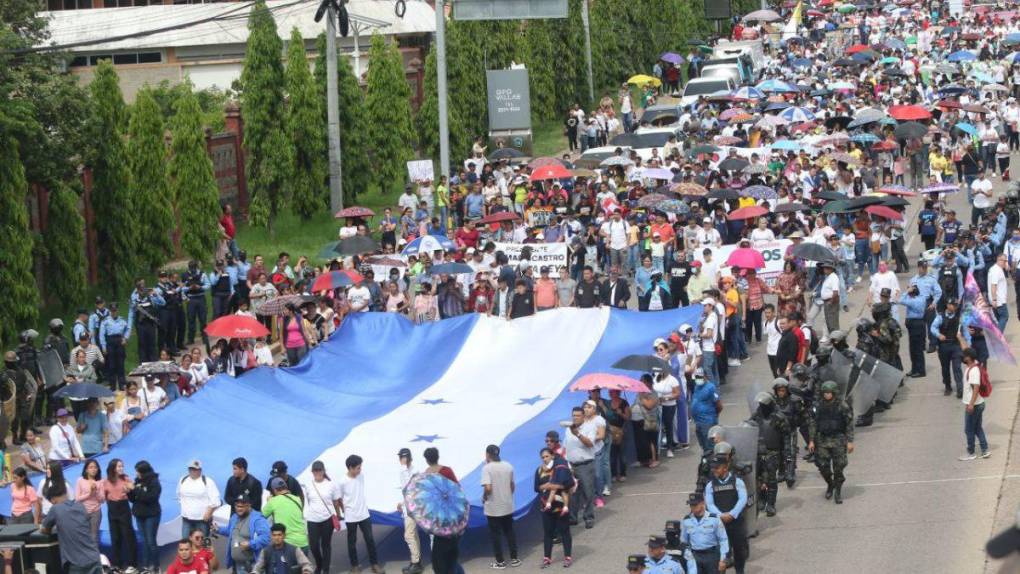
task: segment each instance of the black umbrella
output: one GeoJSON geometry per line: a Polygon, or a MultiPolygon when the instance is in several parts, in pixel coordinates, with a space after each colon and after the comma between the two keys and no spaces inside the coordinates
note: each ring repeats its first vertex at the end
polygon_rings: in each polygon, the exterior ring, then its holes
{"type": "Polygon", "coordinates": [[[107,387],[92,383],[74,383],[63,387],[54,394],[54,397],[60,398],[83,399],[113,397],[114,393],[107,387]]]}
{"type": "Polygon", "coordinates": [[[848,198],[843,194],[832,191],[822,191],[813,195],[815,198],[824,200],[828,201],[845,200],[848,198]]]}
{"type": "Polygon", "coordinates": [[[790,203],[780,204],[773,209],[774,212],[779,213],[795,212],[800,211],[811,209],[810,207],[804,204],[797,202],[792,202],[790,203]]]}
{"type": "Polygon", "coordinates": [[[740,193],[734,189],[724,188],[719,188],[708,191],[705,198],[725,200],[731,200],[740,198],[740,193]]]}
{"type": "Polygon", "coordinates": [[[491,162],[522,157],[527,156],[522,152],[513,148],[500,148],[493,152],[488,159],[491,162]]]}
{"type": "Polygon", "coordinates": [[[723,171],[739,171],[751,164],[748,161],[739,157],[728,157],[718,164],[718,168],[723,171]]]}
{"type": "Polygon", "coordinates": [[[340,240],[334,249],[334,252],[342,256],[351,256],[377,252],[381,250],[381,246],[371,238],[366,236],[357,235],[340,240]]]}
{"type": "Polygon", "coordinates": [[[793,246],[790,252],[790,256],[810,261],[823,262],[834,262],[836,259],[835,253],[826,246],[815,243],[802,242],[793,246]]]}
{"type": "Polygon", "coordinates": [[[900,69],[892,68],[891,69],[887,69],[883,71],[883,75],[890,77],[905,77],[908,75],[900,69]]]}
{"type": "Polygon", "coordinates": [[[665,371],[670,371],[670,364],[656,355],[629,355],[614,363],[611,367],[617,369],[642,372],[665,371]]]}
{"type": "Polygon", "coordinates": [[[918,138],[922,137],[927,133],[928,129],[926,126],[917,122],[907,122],[897,126],[894,131],[894,136],[901,139],[918,138]]]}
{"type": "Polygon", "coordinates": [[[853,120],[853,118],[848,116],[834,116],[826,119],[824,123],[826,127],[831,129],[838,125],[840,127],[845,129],[853,120]]]}
{"type": "Polygon", "coordinates": [[[884,205],[890,207],[905,207],[910,205],[909,201],[902,197],[894,196],[890,196],[882,199],[881,205],[884,205]]]}
{"type": "Polygon", "coordinates": [[[809,95],[813,97],[823,97],[833,94],[832,90],[825,88],[821,89],[810,91],[809,95]]]}
{"type": "Polygon", "coordinates": [[[861,63],[854,60],[850,58],[840,58],[833,62],[831,66],[838,67],[849,67],[861,65],[861,63]]]}
{"type": "Polygon", "coordinates": [[[883,203],[883,198],[875,196],[864,196],[848,200],[846,205],[849,210],[858,210],[873,205],[878,205],[883,203]]]}
{"type": "Polygon", "coordinates": [[[705,45],[706,43],[705,41],[699,38],[693,38],[689,40],[688,40],[687,44],[691,46],[696,46],[705,45]]]}

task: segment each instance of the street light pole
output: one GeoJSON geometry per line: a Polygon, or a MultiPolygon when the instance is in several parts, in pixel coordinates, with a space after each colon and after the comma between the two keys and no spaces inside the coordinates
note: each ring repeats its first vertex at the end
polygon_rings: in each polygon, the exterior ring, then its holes
{"type": "MultiPolygon", "coordinates": [[[[435,48],[436,52],[438,116],[439,126],[439,144],[440,148],[439,169],[437,180],[448,172],[450,164],[448,114],[446,53],[445,36],[445,0],[437,0],[435,4],[436,16],[435,48]]],[[[444,226],[447,222],[442,222],[444,226]]]]}
{"type": "Polygon", "coordinates": [[[592,55],[590,31],[589,4],[589,0],[582,0],[582,18],[585,36],[585,55],[587,71],[587,78],[590,102],[594,105],[594,87],[592,61],[592,55]]]}
{"type": "Polygon", "coordinates": [[[339,122],[338,75],[337,69],[336,20],[337,14],[331,1],[328,8],[326,40],[327,96],[328,163],[329,169],[330,205],[334,213],[343,209],[343,197],[341,173],[341,158],[339,122]]]}

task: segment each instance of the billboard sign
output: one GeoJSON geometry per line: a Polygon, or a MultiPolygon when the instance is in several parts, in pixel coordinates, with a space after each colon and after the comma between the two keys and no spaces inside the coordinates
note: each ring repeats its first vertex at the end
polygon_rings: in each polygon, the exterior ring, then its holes
{"type": "Polygon", "coordinates": [[[453,0],[453,18],[457,20],[509,20],[559,18],[566,18],[568,14],[568,0],[453,0]]]}
{"type": "Polygon", "coordinates": [[[489,125],[490,130],[523,129],[531,129],[530,102],[530,93],[527,69],[512,69],[508,70],[486,70],[489,125]]]}

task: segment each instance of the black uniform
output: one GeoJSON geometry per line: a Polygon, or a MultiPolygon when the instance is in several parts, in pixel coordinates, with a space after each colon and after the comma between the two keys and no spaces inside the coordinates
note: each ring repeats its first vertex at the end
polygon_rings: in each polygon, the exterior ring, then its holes
{"type": "Polygon", "coordinates": [[[159,357],[157,346],[157,336],[159,328],[158,307],[150,294],[135,297],[134,306],[134,328],[137,335],[139,361],[143,363],[157,361],[159,357]]]}
{"type": "Polygon", "coordinates": [[[181,281],[184,286],[184,297],[187,303],[187,326],[186,341],[189,345],[195,339],[196,329],[202,337],[206,347],[208,348],[208,337],[204,331],[207,320],[206,290],[204,284],[204,276],[197,267],[181,274],[181,281]]]}
{"type": "Polygon", "coordinates": [[[691,270],[690,263],[686,261],[674,261],[669,271],[670,279],[670,290],[674,297],[672,302],[674,307],[687,306],[690,304],[686,290],[691,274],[691,270]]]}
{"type": "Polygon", "coordinates": [[[50,333],[44,341],[44,349],[50,348],[56,351],[60,359],[62,364],[66,366],[70,364],[70,350],[71,348],[68,339],[61,334],[50,333]]]}
{"type": "Polygon", "coordinates": [[[178,323],[183,304],[180,286],[171,280],[165,280],[158,283],[157,287],[164,300],[165,304],[157,309],[158,327],[158,349],[168,349],[171,355],[176,355],[178,351],[178,330],[183,326],[178,323]]]}
{"type": "Polygon", "coordinates": [[[759,405],[759,408],[751,420],[758,428],[759,432],[757,467],[758,476],[757,483],[763,495],[759,501],[759,507],[775,506],[778,490],[778,476],[780,463],[791,429],[785,416],[773,407],[771,412],[762,408],[766,405],[759,405]]]}

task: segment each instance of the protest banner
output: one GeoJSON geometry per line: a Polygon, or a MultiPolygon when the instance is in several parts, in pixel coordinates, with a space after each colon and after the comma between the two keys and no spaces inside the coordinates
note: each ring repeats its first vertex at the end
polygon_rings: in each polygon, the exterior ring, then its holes
{"type": "Polygon", "coordinates": [[[428,180],[434,180],[434,168],[432,160],[428,159],[424,160],[407,161],[407,168],[409,181],[413,183],[428,180]]]}
{"type": "Polygon", "coordinates": [[[510,265],[516,266],[521,258],[521,254],[526,248],[531,250],[530,260],[534,266],[551,266],[554,270],[568,265],[567,245],[563,243],[537,243],[531,244],[509,243],[495,243],[496,251],[501,251],[508,257],[510,265]]]}
{"type": "MultiPolygon", "coordinates": [[[[780,239],[762,243],[755,247],[763,256],[766,264],[765,268],[757,270],[758,277],[764,280],[770,287],[774,285],[779,276],[783,272],[784,255],[788,246],[793,242],[788,239],[780,239]]],[[[712,261],[719,265],[724,275],[728,274],[728,268],[725,261],[733,251],[739,247],[735,243],[718,247],[708,247],[712,252],[712,261]]],[[[704,262],[703,252],[705,248],[700,247],[695,250],[694,255],[695,260],[704,262]]]]}

